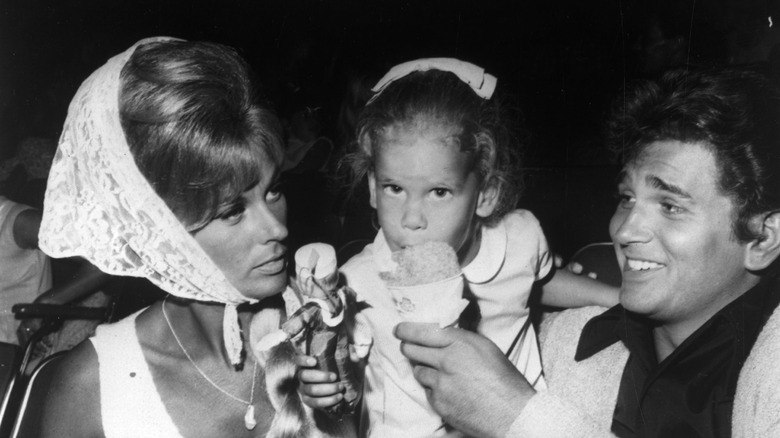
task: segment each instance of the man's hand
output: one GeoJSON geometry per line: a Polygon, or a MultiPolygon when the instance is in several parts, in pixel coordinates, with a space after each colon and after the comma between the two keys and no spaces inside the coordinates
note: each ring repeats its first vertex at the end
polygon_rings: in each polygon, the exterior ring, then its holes
{"type": "Polygon", "coordinates": [[[533,389],[522,375],[490,340],[475,333],[455,328],[439,328],[436,324],[405,323],[396,326],[395,336],[402,341],[401,351],[413,364],[415,377],[426,390],[428,400],[446,422],[467,435],[485,437],[503,437],[534,393],[533,389]]]}

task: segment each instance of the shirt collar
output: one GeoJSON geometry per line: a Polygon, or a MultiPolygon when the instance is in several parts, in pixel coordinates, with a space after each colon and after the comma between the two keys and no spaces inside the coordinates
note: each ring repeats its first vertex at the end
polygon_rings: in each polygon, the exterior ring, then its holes
{"type": "MultiPolygon", "coordinates": [[[[780,293],[770,286],[777,284],[774,279],[766,279],[725,306],[688,338],[690,339],[716,324],[723,323],[740,338],[750,341],[750,349],[764,324],[780,301],[780,293]]],[[[651,321],[637,314],[625,310],[620,304],[589,320],[582,330],[574,360],[580,361],[588,358],[619,341],[626,343],[627,339],[637,340],[641,343],[652,342],[651,321]]]]}
{"type": "Polygon", "coordinates": [[[468,265],[463,268],[463,273],[468,282],[474,284],[487,283],[497,275],[503,264],[506,257],[507,239],[507,233],[503,222],[499,222],[496,226],[490,227],[485,226],[481,227],[480,246],[479,250],[475,258],[468,265]]]}
{"type": "Polygon", "coordinates": [[[395,268],[396,264],[392,259],[392,252],[384,236],[382,229],[380,229],[375,238],[373,244],[373,250],[374,260],[378,268],[379,272],[392,272],[395,268]]]}
{"type": "MultiPolygon", "coordinates": [[[[505,260],[507,243],[507,232],[503,223],[499,223],[496,227],[481,227],[481,241],[479,250],[476,256],[463,270],[463,274],[469,283],[486,283],[497,275],[505,260]]],[[[395,263],[392,259],[392,253],[381,228],[374,240],[374,260],[380,272],[391,271],[395,269],[395,263]]]]}
{"type": "Polygon", "coordinates": [[[621,305],[616,305],[603,313],[589,320],[583,328],[580,338],[575,356],[575,361],[580,361],[586,359],[619,341],[618,331],[620,326],[624,325],[627,312],[621,305]]]}

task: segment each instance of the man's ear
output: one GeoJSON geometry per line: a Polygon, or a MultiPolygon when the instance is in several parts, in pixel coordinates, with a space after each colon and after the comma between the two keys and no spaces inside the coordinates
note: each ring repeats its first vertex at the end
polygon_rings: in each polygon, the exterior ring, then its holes
{"type": "Polygon", "coordinates": [[[749,243],[746,248],[745,259],[745,266],[748,270],[755,271],[759,271],[767,268],[777,259],[780,254],[780,212],[772,212],[765,215],[758,215],[751,221],[751,225],[760,232],[760,237],[749,243]]]}
{"type": "Polygon", "coordinates": [[[376,194],[375,190],[376,186],[375,175],[373,171],[370,171],[367,178],[368,182],[370,198],[370,205],[375,209],[377,208],[376,203],[376,194]]]}
{"type": "Polygon", "coordinates": [[[491,215],[495,209],[498,203],[498,198],[499,190],[494,183],[480,190],[476,208],[476,213],[480,218],[485,218],[491,215]]]}

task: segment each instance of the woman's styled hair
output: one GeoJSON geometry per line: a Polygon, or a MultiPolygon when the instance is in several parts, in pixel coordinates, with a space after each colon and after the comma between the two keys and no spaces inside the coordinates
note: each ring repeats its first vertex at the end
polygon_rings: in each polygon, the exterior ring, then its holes
{"type": "Polygon", "coordinates": [[[719,172],[719,184],[721,192],[733,200],[737,213],[733,226],[735,237],[744,242],[759,238],[758,230],[751,229],[749,220],[758,214],[780,210],[780,113],[780,91],[768,76],[753,67],[731,67],[719,69],[680,69],[667,72],[658,81],[643,81],[633,86],[617,101],[607,122],[607,143],[624,165],[637,160],[648,145],[656,141],[675,140],[685,143],[699,143],[710,149],[715,157],[719,172]]]}
{"type": "Polygon", "coordinates": [[[121,122],[130,149],[141,172],[182,223],[191,231],[204,226],[215,217],[220,205],[234,200],[259,181],[262,171],[269,162],[278,166],[282,160],[283,148],[281,127],[267,100],[260,95],[249,66],[233,49],[216,43],[177,41],[173,40],[144,44],[136,49],[122,70],[119,103],[121,122]]]}
{"type": "Polygon", "coordinates": [[[496,187],[498,195],[497,205],[492,215],[482,220],[487,224],[495,223],[507,213],[515,208],[522,189],[519,172],[519,158],[517,137],[508,120],[507,109],[498,98],[482,99],[471,88],[453,73],[437,70],[414,72],[391,83],[371,102],[363,109],[357,121],[356,136],[359,147],[349,158],[355,177],[354,181],[359,184],[366,174],[374,170],[376,153],[388,128],[397,125],[411,129],[422,129],[427,126],[455,127],[459,132],[457,139],[460,150],[471,157],[473,169],[479,178],[482,188],[496,187]]]}

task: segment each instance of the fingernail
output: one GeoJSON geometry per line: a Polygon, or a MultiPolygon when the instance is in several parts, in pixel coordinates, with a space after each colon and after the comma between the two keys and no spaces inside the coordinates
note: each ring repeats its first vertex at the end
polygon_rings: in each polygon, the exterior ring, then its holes
{"type": "Polygon", "coordinates": [[[337,377],[338,376],[334,373],[330,373],[329,380],[332,381],[336,381],[337,377]]]}
{"type": "Polygon", "coordinates": [[[316,360],[312,358],[308,358],[306,361],[306,364],[311,367],[316,366],[316,360]]]}

